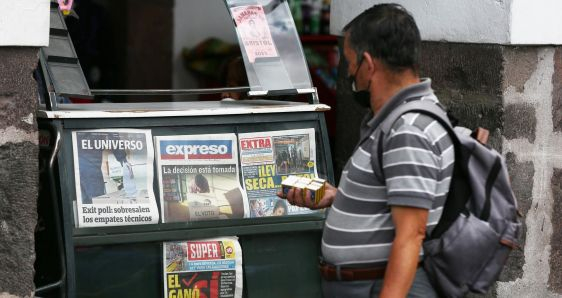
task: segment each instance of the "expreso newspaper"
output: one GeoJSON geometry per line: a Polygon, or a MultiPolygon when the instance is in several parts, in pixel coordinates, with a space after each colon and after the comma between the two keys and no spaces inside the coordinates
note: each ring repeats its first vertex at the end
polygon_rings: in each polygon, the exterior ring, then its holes
{"type": "Polygon", "coordinates": [[[176,222],[240,218],[247,217],[248,211],[247,199],[239,181],[237,139],[235,134],[212,134],[206,135],[155,136],[157,164],[163,222],[176,222]]]}

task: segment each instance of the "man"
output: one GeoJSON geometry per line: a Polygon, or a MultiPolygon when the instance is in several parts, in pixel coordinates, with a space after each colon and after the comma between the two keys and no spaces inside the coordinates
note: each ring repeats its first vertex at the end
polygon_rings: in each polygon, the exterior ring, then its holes
{"type": "Polygon", "coordinates": [[[343,171],[338,189],[328,185],[325,195],[317,205],[312,202],[309,193],[302,196],[301,190],[295,189],[288,192],[287,200],[292,204],[316,209],[331,206],[326,221],[321,244],[323,258],[320,269],[323,280],[322,286],[325,297],[436,297],[435,292],[419,263],[424,259],[421,245],[426,233],[431,231],[440,218],[443,205],[448,191],[454,163],[454,152],[451,140],[443,126],[429,116],[417,113],[407,113],[394,123],[389,135],[383,135],[378,126],[390,112],[398,106],[412,100],[428,100],[439,103],[433,93],[430,79],[420,79],[418,75],[418,59],[420,47],[420,34],[413,18],[403,7],[395,4],[376,5],[360,14],[344,28],[344,55],[356,95],[367,94],[366,101],[357,95],[357,101],[370,107],[372,112],[365,119],[360,130],[360,141],[343,171]]]}

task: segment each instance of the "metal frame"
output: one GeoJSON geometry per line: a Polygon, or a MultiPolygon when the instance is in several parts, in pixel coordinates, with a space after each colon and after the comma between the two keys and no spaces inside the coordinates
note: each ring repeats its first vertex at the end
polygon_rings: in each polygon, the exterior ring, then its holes
{"type": "Polygon", "coordinates": [[[55,178],[55,173],[54,169],[56,160],[61,146],[61,133],[59,128],[51,123],[49,123],[49,132],[55,135],[54,146],[51,153],[48,164],[47,172],[49,179],[50,194],[51,196],[54,216],[53,216],[55,223],[55,232],[57,236],[56,243],[60,265],[61,276],[56,282],[41,286],[36,288],[35,293],[36,296],[43,295],[57,289],[62,289],[66,284],[67,272],[65,255],[64,240],[62,235],[63,231],[60,215],[58,207],[59,203],[59,196],[57,190],[58,189],[55,178]]]}
{"type": "Polygon", "coordinates": [[[153,96],[166,95],[189,95],[212,94],[216,94],[224,92],[247,92],[251,89],[248,87],[226,87],[222,88],[215,88],[193,89],[94,89],[90,90],[93,95],[149,95],[153,96]]]}

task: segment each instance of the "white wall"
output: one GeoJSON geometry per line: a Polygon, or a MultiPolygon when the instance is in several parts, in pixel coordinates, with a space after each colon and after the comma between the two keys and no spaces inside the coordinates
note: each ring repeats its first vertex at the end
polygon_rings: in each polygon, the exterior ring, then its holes
{"type": "Polygon", "coordinates": [[[562,44],[562,1],[558,0],[514,0],[512,5],[511,14],[511,44],[562,44]]]}
{"type": "Polygon", "coordinates": [[[330,33],[340,35],[343,27],[357,15],[366,9],[377,3],[392,2],[401,4],[412,13],[418,25],[423,40],[438,41],[444,40],[454,42],[495,43],[505,43],[509,41],[509,8],[511,0],[500,1],[496,0],[398,0],[391,1],[372,0],[332,0],[330,33]]]}
{"type": "Polygon", "coordinates": [[[223,0],[175,0],[174,16],[173,75],[173,88],[183,89],[186,88],[196,88],[196,83],[195,79],[185,68],[182,61],[181,54],[183,47],[191,48],[207,38],[211,37],[215,37],[231,43],[238,43],[234,29],[232,20],[229,15],[223,0]]]}
{"type": "Polygon", "coordinates": [[[0,0],[0,46],[47,46],[49,41],[50,7],[50,0],[0,0]]]}
{"type": "Polygon", "coordinates": [[[396,0],[392,1],[374,0],[332,0],[331,21],[331,34],[341,35],[341,29],[358,14],[376,3],[391,2],[400,3],[413,14],[419,27],[423,40],[474,43],[516,44],[562,44],[562,1],[558,0],[416,0],[396,0]]]}

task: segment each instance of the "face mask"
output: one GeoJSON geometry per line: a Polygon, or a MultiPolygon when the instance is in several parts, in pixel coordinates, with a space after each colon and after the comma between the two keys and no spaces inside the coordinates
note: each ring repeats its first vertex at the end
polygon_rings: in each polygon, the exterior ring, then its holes
{"type": "Polygon", "coordinates": [[[355,83],[356,77],[356,75],[363,61],[363,58],[360,62],[358,67],[354,75],[350,77],[352,81],[352,86],[353,98],[357,104],[358,103],[361,107],[368,108],[370,108],[370,94],[369,90],[371,81],[369,81],[369,84],[366,90],[357,90],[355,83]]]}

